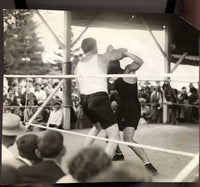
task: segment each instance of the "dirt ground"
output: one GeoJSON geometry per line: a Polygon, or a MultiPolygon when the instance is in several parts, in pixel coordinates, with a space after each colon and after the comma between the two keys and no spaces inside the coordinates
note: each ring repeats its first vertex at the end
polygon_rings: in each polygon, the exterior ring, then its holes
{"type": "MultiPolygon", "coordinates": [[[[193,153],[199,153],[199,125],[189,124],[170,125],[160,124],[148,124],[137,127],[139,128],[135,133],[134,139],[141,144],[154,146],[164,148],[176,150],[193,153]]],[[[172,181],[175,177],[186,165],[191,159],[190,157],[182,156],[160,152],[159,151],[145,150],[154,166],[158,169],[159,174],[153,177],[153,182],[168,182],[172,181]]],[[[62,163],[63,168],[65,168],[69,159],[79,151],[83,148],[85,138],[79,136],[63,133],[64,139],[64,144],[67,149],[67,153],[62,163]]],[[[128,160],[142,164],[142,163],[136,155],[129,148],[124,145],[120,145],[121,150],[122,150],[126,160],[128,160]]],[[[88,133],[90,129],[83,129],[79,130],[73,130],[73,131],[86,134],[88,133]]],[[[105,142],[97,140],[94,145],[105,146],[105,142]]],[[[16,146],[14,145],[11,149],[16,152],[16,146]]],[[[99,136],[103,135],[102,131],[99,136]]],[[[117,162],[112,162],[115,164],[117,162]]]]}

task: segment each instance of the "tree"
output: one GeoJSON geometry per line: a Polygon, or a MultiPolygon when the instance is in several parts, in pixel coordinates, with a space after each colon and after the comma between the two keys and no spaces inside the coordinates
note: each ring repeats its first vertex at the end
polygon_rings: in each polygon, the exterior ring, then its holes
{"type": "Polygon", "coordinates": [[[42,59],[42,53],[44,49],[39,40],[39,38],[36,33],[37,24],[32,20],[32,12],[27,12],[27,10],[24,12],[19,11],[17,15],[16,11],[18,10],[14,10],[16,15],[15,19],[9,14],[10,10],[6,13],[4,12],[5,17],[4,19],[6,27],[4,30],[4,34],[5,38],[4,43],[4,73],[7,74],[45,74],[49,72],[49,65],[44,63],[42,59]],[[20,13],[24,13],[23,15],[19,16],[20,13]],[[12,25],[9,23],[15,23],[12,25]],[[13,20],[11,21],[8,20],[13,20]]]}

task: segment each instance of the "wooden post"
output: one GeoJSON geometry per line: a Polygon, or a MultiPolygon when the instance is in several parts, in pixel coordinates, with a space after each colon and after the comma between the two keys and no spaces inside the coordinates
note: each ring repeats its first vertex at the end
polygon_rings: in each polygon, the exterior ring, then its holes
{"type": "MultiPolygon", "coordinates": [[[[169,60],[169,47],[170,35],[170,31],[169,24],[167,24],[165,28],[165,53],[167,54],[167,58],[164,59],[164,73],[170,73],[171,68],[171,64],[169,60]]],[[[163,106],[163,123],[166,123],[164,124],[168,123],[168,107],[165,103],[163,106]]],[[[165,97],[163,97],[163,101],[164,103],[166,102],[165,97]]],[[[170,79],[168,78],[170,77],[165,77],[166,80],[170,79]]]]}
{"type": "MultiPolygon", "coordinates": [[[[64,60],[63,67],[62,71],[63,75],[70,75],[71,73],[71,64],[70,60],[71,56],[71,12],[69,11],[65,11],[64,14],[64,43],[66,47],[64,51],[64,60]]],[[[63,110],[64,116],[63,125],[63,129],[66,129],[64,130],[70,129],[71,113],[71,79],[64,79],[63,88],[63,110]]]]}

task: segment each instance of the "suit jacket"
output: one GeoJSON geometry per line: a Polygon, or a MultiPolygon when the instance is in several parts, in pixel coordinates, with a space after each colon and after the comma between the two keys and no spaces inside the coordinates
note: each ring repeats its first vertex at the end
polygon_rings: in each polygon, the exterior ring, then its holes
{"type": "Polygon", "coordinates": [[[65,174],[62,170],[54,161],[49,161],[43,161],[38,164],[30,166],[24,166],[19,168],[19,172],[21,180],[21,183],[54,183],[59,179],[65,175],[65,174]]]}

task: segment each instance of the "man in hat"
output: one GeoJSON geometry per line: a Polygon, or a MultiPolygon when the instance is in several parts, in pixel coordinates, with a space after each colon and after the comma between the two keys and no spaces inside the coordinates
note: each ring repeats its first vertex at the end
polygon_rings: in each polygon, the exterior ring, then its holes
{"type": "Polygon", "coordinates": [[[48,118],[47,126],[52,127],[60,128],[60,129],[62,128],[63,116],[63,111],[61,107],[61,102],[59,101],[55,101],[54,104],[53,109],[50,113],[49,120],[48,118]]]}
{"type": "Polygon", "coordinates": [[[38,104],[40,104],[44,102],[46,100],[47,96],[46,92],[45,91],[41,89],[41,83],[40,82],[36,82],[35,85],[35,92],[34,93],[37,99],[38,104]]]}
{"type": "Polygon", "coordinates": [[[5,113],[3,114],[2,137],[2,164],[15,164],[15,160],[16,158],[12,152],[7,148],[11,147],[14,143],[15,141],[17,136],[21,134],[25,133],[25,128],[20,122],[20,117],[14,114],[10,113],[5,113]]]}

